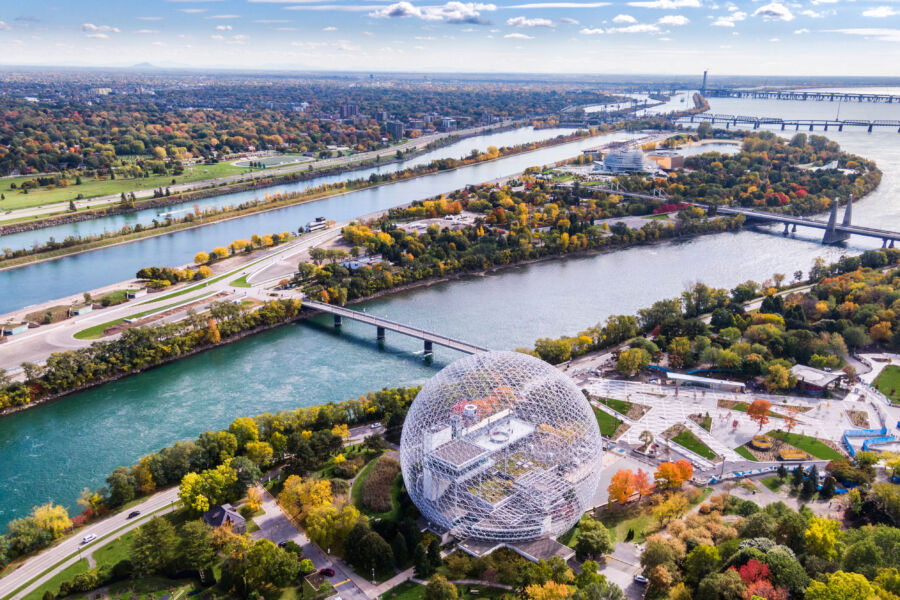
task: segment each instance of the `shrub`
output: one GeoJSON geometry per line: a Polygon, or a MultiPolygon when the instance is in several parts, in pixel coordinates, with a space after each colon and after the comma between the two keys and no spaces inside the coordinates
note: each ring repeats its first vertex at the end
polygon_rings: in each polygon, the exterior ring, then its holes
{"type": "Polygon", "coordinates": [[[364,507],[375,512],[386,512],[392,509],[391,493],[394,482],[400,471],[399,461],[382,455],[375,463],[363,484],[362,493],[362,502],[364,507]]]}

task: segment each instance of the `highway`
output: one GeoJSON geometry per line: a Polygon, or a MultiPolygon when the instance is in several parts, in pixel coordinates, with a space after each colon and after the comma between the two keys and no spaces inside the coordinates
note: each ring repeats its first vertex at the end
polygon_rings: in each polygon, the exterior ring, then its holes
{"type": "Polygon", "coordinates": [[[87,555],[122,534],[144,523],[151,518],[151,513],[164,514],[174,509],[174,502],[178,499],[176,487],[157,493],[146,500],[124,511],[88,525],[76,534],[71,536],[55,546],[27,560],[13,572],[0,579],[0,598],[16,600],[23,597],[43,581],[87,555]],[[10,596],[11,592],[52,568],[53,569],[39,579],[10,596]],[[88,544],[81,544],[82,537],[92,533],[99,538],[88,544]],[[140,511],[140,517],[129,520],[126,515],[136,510],[140,511]],[[103,537],[116,532],[116,536],[103,537]]]}
{"type": "MultiPolygon", "coordinates": [[[[255,180],[302,171],[328,169],[373,160],[377,157],[392,158],[397,151],[415,151],[423,148],[430,143],[452,136],[469,137],[512,124],[511,120],[499,123],[454,131],[437,133],[421,137],[387,148],[338,157],[298,163],[252,172],[195,181],[167,186],[171,193],[181,193],[209,186],[255,180]]],[[[68,204],[64,201],[40,206],[13,210],[0,214],[0,224],[22,218],[44,216],[65,211],[68,204]]],[[[121,198],[119,194],[112,194],[75,202],[78,209],[97,208],[118,203],[121,198]]],[[[155,188],[134,190],[135,199],[152,198],[155,188]]]]}
{"type": "MultiPolygon", "coordinates": [[[[296,271],[297,255],[340,236],[340,231],[345,223],[339,223],[330,229],[302,236],[297,240],[262,254],[251,255],[250,263],[213,276],[217,281],[168,301],[148,302],[183,289],[197,286],[196,282],[185,283],[114,307],[99,309],[86,315],[76,316],[51,325],[45,325],[12,337],[0,345],[0,367],[13,376],[20,376],[22,362],[43,363],[51,353],[87,347],[96,340],[81,340],[74,338],[75,334],[90,327],[154,309],[161,310],[174,304],[185,305],[203,300],[202,304],[194,306],[194,310],[199,311],[212,302],[242,298],[249,296],[267,300],[267,287],[271,286],[273,278],[289,276],[284,273],[296,271]],[[254,274],[266,274],[264,278],[248,287],[232,287],[230,283],[246,274],[251,282],[254,274]],[[264,273],[272,267],[272,272],[264,273]]],[[[38,311],[42,308],[33,306],[0,316],[0,322],[20,320],[25,313],[38,311]]],[[[164,322],[174,322],[186,316],[187,309],[164,318],[164,322]]],[[[68,304],[69,299],[48,302],[41,306],[68,304]]]]}

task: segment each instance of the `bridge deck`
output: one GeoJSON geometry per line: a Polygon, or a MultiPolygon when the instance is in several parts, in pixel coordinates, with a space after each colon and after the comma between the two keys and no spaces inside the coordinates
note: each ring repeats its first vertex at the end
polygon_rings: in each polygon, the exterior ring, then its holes
{"type": "Polygon", "coordinates": [[[431,332],[350,309],[307,299],[303,299],[303,307],[328,313],[379,327],[429,342],[468,354],[490,351],[486,348],[480,347],[466,342],[431,332]]]}

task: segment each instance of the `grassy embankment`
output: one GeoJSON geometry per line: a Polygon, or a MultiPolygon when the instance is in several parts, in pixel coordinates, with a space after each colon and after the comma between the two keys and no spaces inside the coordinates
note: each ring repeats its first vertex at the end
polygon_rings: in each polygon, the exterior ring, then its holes
{"type": "Polygon", "coordinates": [[[893,365],[886,365],[872,383],[877,389],[891,400],[895,404],[900,403],[900,367],[893,365]]]}

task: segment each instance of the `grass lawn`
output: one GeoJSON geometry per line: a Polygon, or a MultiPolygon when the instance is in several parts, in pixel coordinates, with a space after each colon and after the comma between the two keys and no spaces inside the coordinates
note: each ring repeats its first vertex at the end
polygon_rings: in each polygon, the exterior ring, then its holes
{"type": "Polygon", "coordinates": [[[108,306],[113,306],[127,301],[127,295],[126,290],[117,290],[101,297],[95,300],[98,302],[102,303],[104,299],[109,299],[108,306]]]}
{"type": "Polygon", "coordinates": [[[886,396],[895,404],[900,403],[900,367],[893,365],[886,365],[874,380],[873,385],[886,396]]]}
{"type": "Polygon", "coordinates": [[[390,511],[382,513],[377,513],[365,508],[362,502],[362,488],[365,481],[379,457],[375,457],[368,462],[362,469],[354,480],[352,486],[350,495],[353,505],[363,513],[371,518],[382,519],[393,521],[397,521],[400,516],[400,506],[399,499],[402,483],[402,477],[399,473],[391,489],[391,501],[392,507],[390,511]]]}
{"type": "Polygon", "coordinates": [[[614,434],[621,421],[604,411],[595,407],[592,407],[600,429],[601,434],[605,436],[610,437],[614,434]]]}
{"type": "Polygon", "coordinates": [[[709,432],[711,431],[712,420],[711,416],[707,415],[703,417],[703,418],[699,424],[704,429],[709,432]]]}
{"type": "Polygon", "coordinates": [[[780,488],[785,482],[782,478],[773,475],[765,478],[761,479],[761,483],[769,489],[774,492],[778,492],[780,488]]]}
{"type": "Polygon", "coordinates": [[[758,462],[757,458],[753,455],[747,447],[742,445],[734,449],[736,453],[737,453],[748,460],[758,462]]]}
{"type": "Polygon", "coordinates": [[[86,558],[82,558],[47,580],[40,586],[36,588],[24,597],[24,600],[40,600],[46,591],[51,591],[54,595],[58,594],[60,585],[65,581],[69,581],[75,576],[88,570],[88,562],[86,558]]]}
{"type": "Polygon", "coordinates": [[[137,532],[137,528],[118,537],[114,540],[96,550],[93,556],[98,566],[113,566],[120,561],[130,557],[131,545],[133,539],[137,532]]]}
{"type": "Polygon", "coordinates": [[[104,323],[99,324],[75,333],[73,337],[77,339],[97,339],[101,337],[103,332],[108,328],[122,323],[127,319],[136,319],[144,317],[157,312],[161,312],[168,309],[175,307],[183,303],[179,301],[163,307],[157,307],[104,323]]]}
{"type": "Polygon", "coordinates": [[[608,398],[600,398],[599,401],[603,404],[611,408],[623,416],[627,416],[628,413],[633,405],[633,403],[627,401],[608,398]]]}
{"type": "Polygon", "coordinates": [[[705,458],[713,461],[717,455],[690,430],[685,429],[671,439],[671,440],[705,458]]]}
{"type": "Polygon", "coordinates": [[[229,285],[236,287],[248,288],[252,286],[247,281],[247,275],[240,276],[241,277],[230,282],[229,285]]]}
{"type": "Polygon", "coordinates": [[[815,438],[795,433],[789,433],[777,430],[774,430],[767,433],[767,435],[793,446],[808,453],[816,458],[824,460],[836,460],[844,457],[839,453],[815,438]]]}
{"type": "MultiPolygon", "coordinates": [[[[656,519],[652,516],[650,503],[646,500],[638,506],[634,504],[623,507],[617,506],[603,512],[599,519],[607,528],[610,532],[614,542],[624,542],[630,529],[634,529],[633,543],[643,543],[645,538],[654,533],[660,528],[656,519]]],[[[690,504],[688,510],[706,500],[715,491],[710,487],[705,487],[696,502],[690,504]]]]}
{"type": "MultiPolygon", "coordinates": [[[[425,596],[425,586],[410,581],[406,581],[391,589],[380,597],[384,600],[423,600],[425,596]]],[[[480,598],[497,598],[507,595],[512,596],[512,592],[501,588],[495,588],[478,585],[457,585],[460,600],[474,600],[480,598]],[[473,589],[478,591],[478,595],[471,593],[473,589]]]]}

